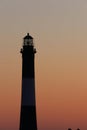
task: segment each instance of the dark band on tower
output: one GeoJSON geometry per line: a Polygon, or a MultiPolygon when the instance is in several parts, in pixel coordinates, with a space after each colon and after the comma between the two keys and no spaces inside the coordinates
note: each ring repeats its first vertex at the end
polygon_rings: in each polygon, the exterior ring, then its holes
{"type": "Polygon", "coordinates": [[[35,80],[34,65],[34,58],[36,51],[36,49],[34,47],[33,39],[29,34],[28,32],[27,36],[24,37],[23,48],[21,49],[22,57],[22,92],[21,107],[20,123],[20,130],[37,130],[36,112],[36,108],[35,95],[35,80]]]}

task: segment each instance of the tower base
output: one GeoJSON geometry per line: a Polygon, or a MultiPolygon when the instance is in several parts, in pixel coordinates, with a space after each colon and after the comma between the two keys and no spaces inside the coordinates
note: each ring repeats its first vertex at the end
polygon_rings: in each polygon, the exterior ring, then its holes
{"type": "Polygon", "coordinates": [[[35,114],[36,116],[36,110],[35,106],[22,106],[21,111],[21,119],[20,130],[37,130],[36,118],[35,114]]]}

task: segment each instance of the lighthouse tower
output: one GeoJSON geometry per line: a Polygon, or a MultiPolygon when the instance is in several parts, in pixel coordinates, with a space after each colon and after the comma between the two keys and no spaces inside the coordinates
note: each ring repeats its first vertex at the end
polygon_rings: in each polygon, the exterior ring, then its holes
{"type": "Polygon", "coordinates": [[[35,47],[34,49],[33,37],[30,36],[29,33],[24,37],[23,46],[21,50],[22,58],[22,90],[21,105],[20,123],[20,130],[37,130],[36,112],[35,94],[35,79],[34,64],[34,58],[36,51],[35,47]]]}

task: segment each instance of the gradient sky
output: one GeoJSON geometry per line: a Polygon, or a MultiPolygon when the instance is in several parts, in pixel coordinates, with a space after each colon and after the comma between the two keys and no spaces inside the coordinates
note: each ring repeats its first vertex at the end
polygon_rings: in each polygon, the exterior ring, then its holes
{"type": "Polygon", "coordinates": [[[36,91],[37,116],[38,124],[38,130],[67,130],[70,126],[74,130],[79,127],[82,130],[87,130],[87,1],[85,0],[25,0],[0,0],[0,130],[18,130],[19,126],[20,114],[20,108],[21,86],[21,80],[22,60],[20,52],[20,48],[22,47],[23,39],[22,39],[28,31],[34,38],[35,46],[37,50],[35,61],[36,91]]]}

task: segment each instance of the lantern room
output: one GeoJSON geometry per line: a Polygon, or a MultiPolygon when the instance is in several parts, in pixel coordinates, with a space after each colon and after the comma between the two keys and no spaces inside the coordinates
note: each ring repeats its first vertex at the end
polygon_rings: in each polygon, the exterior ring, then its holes
{"type": "Polygon", "coordinates": [[[27,33],[27,34],[24,38],[23,46],[34,46],[33,43],[33,37],[28,34],[30,33],[27,33]]]}

